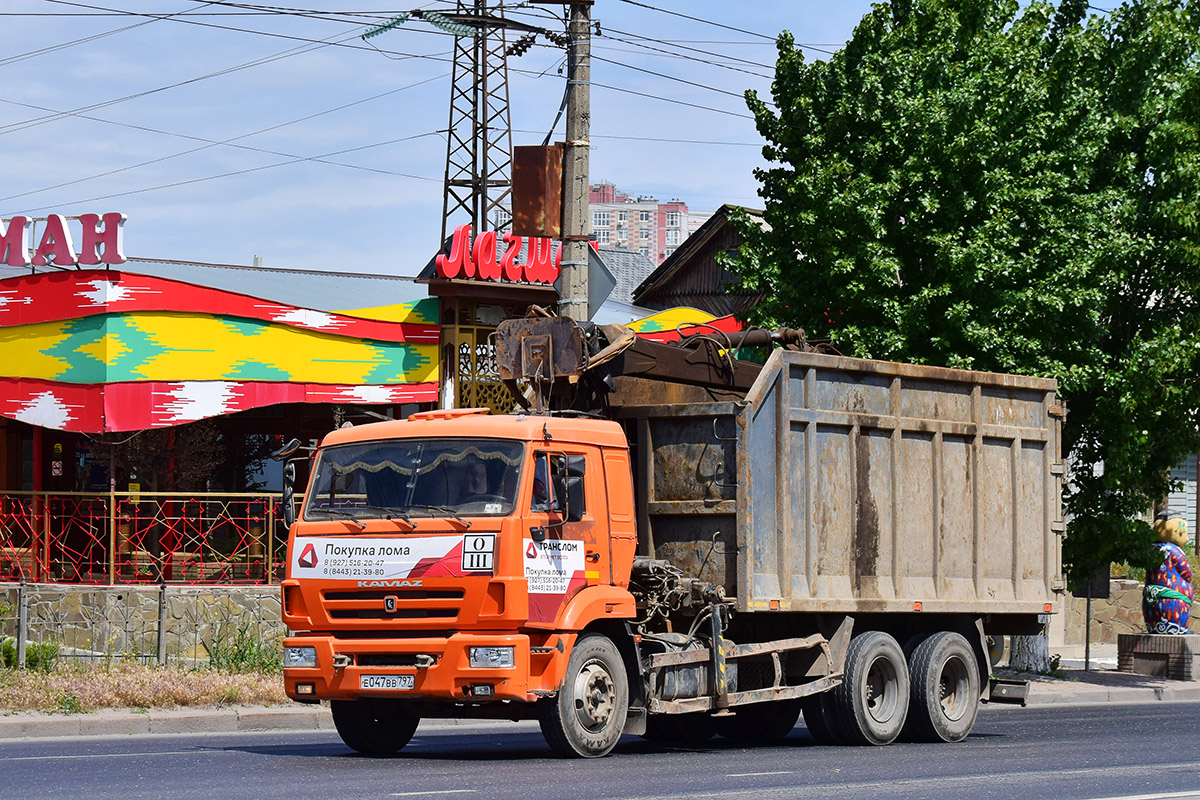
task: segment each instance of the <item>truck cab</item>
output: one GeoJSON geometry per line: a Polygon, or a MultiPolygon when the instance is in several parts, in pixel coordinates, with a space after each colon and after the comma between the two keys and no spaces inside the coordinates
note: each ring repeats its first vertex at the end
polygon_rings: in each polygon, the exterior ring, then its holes
{"type": "Polygon", "coordinates": [[[368,752],[388,748],[423,716],[478,715],[528,716],[562,684],[573,644],[588,627],[612,625],[635,616],[635,601],[628,588],[637,540],[628,447],[619,425],[604,420],[518,415],[488,416],[486,409],[422,412],[405,420],[341,429],[328,435],[316,453],[302,508],[290,531],[288,573],[283,585],[283,619],[293,633],[285,640],[285,684],[288,695],[301,702],[332,700],[335,722],[349,745],[368,752]]]}

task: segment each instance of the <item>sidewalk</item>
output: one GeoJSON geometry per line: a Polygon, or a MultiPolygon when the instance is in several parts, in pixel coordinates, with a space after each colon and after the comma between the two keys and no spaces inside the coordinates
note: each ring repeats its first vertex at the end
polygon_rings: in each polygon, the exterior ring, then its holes
{"type": "MultiPolygon", "coordinates": [[[[335,731],[328,706],[295,705],[275,707],[235,707],[206,709],[151,710],[147,712],[107,711],[90,714],[65,715],[28,713],[0,714],[0,741],[44,737],[168,734],[207,732],[219,733],[261,731],[335,731]]],[[[1063,678],[1024,675],[1016,676],[1031,681],[1027,707],[1112,704],[1139,704],[1161,702],[1200,702],[1200,681],[1186,682],[1121,673],[1109,668],[1096,668],[1086,671],[1073,667],[1063,670],[1063,678]]],[[[432,720],[425,723],[439,726],[460,724],[457,720],[432,720]]]]}

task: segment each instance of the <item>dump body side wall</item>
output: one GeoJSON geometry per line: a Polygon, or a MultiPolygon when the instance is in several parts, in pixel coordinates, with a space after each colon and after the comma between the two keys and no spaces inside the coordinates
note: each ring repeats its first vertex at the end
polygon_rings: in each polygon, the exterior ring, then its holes
{"type": "Polygon", "coordinates": [[[1050,380],[781,351],[774,352],[744,402],[623,408],[635,446],[641,519],[650,526],[642,552],[672,561],[690,574],[723,584],[741,611],[914,612],[985,614],[1040,613],[1061,587],[1061,410],[1050,380]]]}

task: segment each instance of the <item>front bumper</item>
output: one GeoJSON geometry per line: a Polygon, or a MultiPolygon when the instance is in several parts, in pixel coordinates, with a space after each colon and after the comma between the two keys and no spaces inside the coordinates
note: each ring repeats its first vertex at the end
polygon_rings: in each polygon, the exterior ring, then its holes
{"type": "Polygon", "coordinates": [[[540,648],[543,652],[531,653],[529,636],[521,634],[460,633],[447,637],[376,639],[339,638],[326,635],[288,636],[283,646],[308,646],[316,649],[316,666],[311,668],[288,668],[284,670],[285,689],[290,697],[302,701],[325,699],[355,699],[366,696],[402,697],[417,700],[452,702],[495,700],[535,702],[548,681],[556,687],[557,662],[562,653],[559,649],[540,648]],[[469,661],[469,647],[513,647],[514,663],[512,668],[472,667],[469,661]],[[412,689],[362,689],[363,675],[412,676],[412,689]],[[297,686],[313,687],[302,695],[297,686]]]}

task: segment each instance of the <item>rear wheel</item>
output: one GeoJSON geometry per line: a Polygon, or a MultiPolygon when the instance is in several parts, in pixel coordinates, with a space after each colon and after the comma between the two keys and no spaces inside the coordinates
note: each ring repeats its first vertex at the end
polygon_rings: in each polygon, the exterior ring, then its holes
{"type": "Polygon", "coordinates": [[[332,716],[337,732],[347,746],[360,753],[373,756],[387,756],[396,753],[410,741],[420,721],[420,717],[409,710],[403,702],[387,698],[365,698],[353,701],[337,700],[331,701],[332,716]]]}
{"type": "Polygon", "coordinates": [[[902,649],[892,636],[880,631],[869,631],[852,638],[848,649],[843,682],[832,690],[830,704],[835,711],[838,728],[849,744],[884,745],[894,741],[903,729],[910,701],[909,671],[902,649]]]}
{"type": "Polygon", "coordinates": [[[845,744],[846,740],[838,725],[837,712],[834,708],[830,691],[804,698],[802,707],[805,725],[817,743],[824,745],[836,745],[845,744]]]}
{"type": "Polygon", "coordinates": [[[916,741],[960,742],[968,736],[977,717],[981,688],[978,662],[972,648],[964,637],[955,632],[938,632],[923,640],[913,651],[910,660],[912,686],[910,707],[906,732],[916,741]]]}
{"type": "Polygon", "coordinates": [[[623,661],[616,647],[608,638],[598,634],[586,633],[578,638],[568,661],[565,681],[555,697],[545,701],[539,721],[545,739],[555,753],[569,757],[601,757],[611,752],[622,734],[628,711],[628,681],[623,661]]]}
{"type": "Polygon", "coordinates": [[[763,741],[777,740],[786,737],[797,724],[801,711],[800,702],[793,700],[784,700],[745,706],[736,710],[735,716],[720,719],[717,729],[721,736],[728,738],[763,741]]]}

